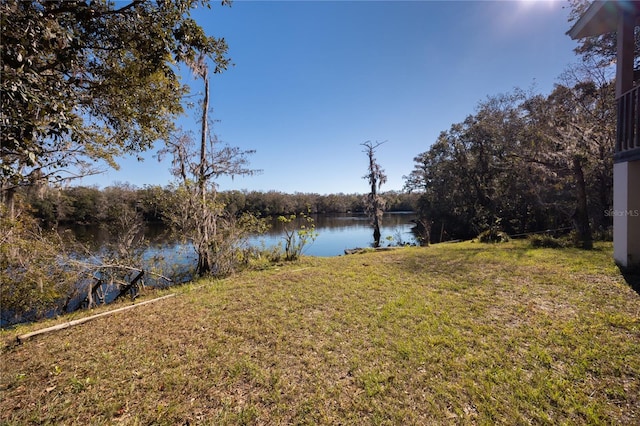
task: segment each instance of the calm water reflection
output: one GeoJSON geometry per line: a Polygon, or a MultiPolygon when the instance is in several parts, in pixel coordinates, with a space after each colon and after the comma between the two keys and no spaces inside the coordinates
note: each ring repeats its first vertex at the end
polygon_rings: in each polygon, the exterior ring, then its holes
{"type": "MultiPolygon", "coordinates": [[[[318,235],[314,243],[304,249],[304,254],[310,256],[336,256],[344,254],[345,249],[369,247],[373,246],[373,230],[367,217],[360,214],[346,214],[342,215],[313,215],[318,235]]],[[[413,223],[410,221],[416,218],[414,213],[388,213],[383,216],[381,245],[416,244],[417,240],[412,232],[413,223]]],[[[270,231],[265,235],[253,238],[250,243],[257,245],[263,244],[267,247],[274,246],[283,241],[283,226],[275,220],[270,231]]]]}
{"type": "MultiPolygon", "coordinates": [[[[373,245],[373,231],[368,218],[362,214],[345,214],[341,215],[312,215],[318,235],[315,241],[304,248],[303,255],[328,257],[343,255],[346,249],[370,247],[373,245]]],[[[156,267],[165,275],[176,277],[188,277],[197,262],[197,256],[191,244],[183,244],[171,239],[162,225],[151,225],[146,227],[144,236],[148,243],[143,255],[143,268],[156,267]],[[163,259],[159,265],[157,259],[163,259]]],[[[383,218],[381,246],[417,244],[417,240],[412,232],[414,213],[387,213],[383,218]]],[[[107,243],[109,236],[107,231],[97,226],[75,226],[68,229],[95,254],[100,257],[101,248],[107,243]]],[[[264,248],[272,248],[280,243],[284,246],[284,233],[283,224],[273,218],[271,228],[266,234],[249,238],[248,245],[264,248]]]]}
{"type": "MultiPolygon", "coordinates": [[[[321,256],[325,257],[343,255],[345,249],[361,247],[371,247],[373,243],[373,231],[368,218],[363,214],[343,214],[339,215],[312,215],[318,235],[317,239],[312,244],[305,248],[304,254],[310,256],[321,256]]],[[[383,216],[381,245],[416,244],[416,240],[412,230],[415,214],[410,212],[388,213],[383,216]]],[[[195,256],[190,247],[179,244],[170,238],[163,225],[150,225],[145,228],[145,239],[150,243],[145,257],[161,254],[173,256],[195,256]]],[[[108,232],[98,226],[75,226],[67,228],[81,241],[96,251],[108,240],[108,232]]],[[[250,245],[272,247],[283,241],[284,229],[282,224],[274,218],[271,222],[271,228],[266,234],[250,238],[250,245]]]]}

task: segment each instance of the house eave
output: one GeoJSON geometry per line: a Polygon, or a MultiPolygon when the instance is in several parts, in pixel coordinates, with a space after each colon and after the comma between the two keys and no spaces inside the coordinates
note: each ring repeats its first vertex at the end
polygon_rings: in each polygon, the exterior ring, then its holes
{"type": "Polygon", "coordinates": [[[616,31],[618,25],[620,13],[626,12],[636,17],[636,25],[640,25],[640,1],[618,0],[608,0],[604,1],[594,1],[580,18],[567,33],[574,40],[593,36],[597,36],[616,31]]]}

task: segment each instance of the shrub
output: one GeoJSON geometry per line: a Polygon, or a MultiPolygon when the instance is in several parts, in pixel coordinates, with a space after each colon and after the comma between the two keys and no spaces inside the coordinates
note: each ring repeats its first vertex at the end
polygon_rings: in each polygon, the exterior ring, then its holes
{"type": "Polygon", "coordinates": [[[547,234],[536,234],[530,236],[529,239],[531,246],[535,248],[561,248],[567,245],[566,241],[559,239],[547,234]]]}
{"type": "Polygon", "coordinates": [[[79,281],[82,270],[71,266],[61,237],[54,232],[43,232],[32,217],[21,213],[10,219],[0,205],[0,272],[0,321],[2,325],[43,318],[47,313],[56,313],[63,310],[62,304],[73,288],[73,284],[79,281]]]}
{"type": "Polygon", "coordinates": [[[601,241],[606,241],[610,242],[613,241],[613,228],[611,227],[609,228],[603,229],[599,229],[594,232],[594,240],[601,241]]]}
{"type": "Polygon", "coordinates": [[[478,241],[482,243],[497,243],[508,242],[510,238],[509,238],[508,234],[503,231],[495,229],[489,229],[484,231],[478,235],[478,241]]]}
{"type": "Polygon", "coordinates": [[[301,212],[299,216],[298,228],[294,222],[298,217],[294,214],[288,216],[279,216],[278,220],[284,224],[285,260],[290,261],[297,260],[302,254],[305,246],[314,242],[318,235],[316,231],[313,218],[308,214],[301,212]]]}

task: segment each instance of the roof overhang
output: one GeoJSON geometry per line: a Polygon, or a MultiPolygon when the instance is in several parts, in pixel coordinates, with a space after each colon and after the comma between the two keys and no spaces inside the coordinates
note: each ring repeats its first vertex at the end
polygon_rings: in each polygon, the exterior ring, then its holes
{"type": "Polygon", "coordinates": [[[601,1],[597,0],[592,3],[581,17],[567,33],[573,40],[593,36],[597,36],[616,31],[618,27],[619,18],[621,13],[627,13],[636,18],[636,25],[640,25],[640,1],[624,0],[609,0],[601,1]]]}

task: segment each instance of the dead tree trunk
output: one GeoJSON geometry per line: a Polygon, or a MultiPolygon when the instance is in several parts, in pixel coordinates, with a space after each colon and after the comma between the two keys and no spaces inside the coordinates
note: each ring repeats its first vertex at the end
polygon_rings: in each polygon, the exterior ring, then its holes
{"type": "Polygon", "coordinates": [[[377,162],[375,158],[375,150],[385,142],[381,142],[374,144],[370,141],[360,144],[365,147],[364,151],[367,155],[369,161],[368,174],[363,177],[368,180],[371,190],[367,197],[367,202],[366,209],[372,221],[373,229],[374,247],[380,247],[381,234],[380,230],[385,204],[384,199],[377,193],[383,183],[385,183],[387,178],[383,170],[377,162]]]}
{"type": "MultiPolygon", "coordinates": [[[[144,270],[140,270],[140,272],[133,279],[129,284],[122,286],[118,294],[115,298],[114,300],[116,300],[128,294],[134,289],[138,282],[144,275],[144,270]]],[[[134,298],[137,297],[137,293],[136,295],[132,295],[132,299],[136,299],[134,298]]]]}

